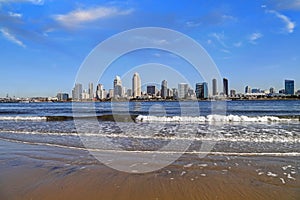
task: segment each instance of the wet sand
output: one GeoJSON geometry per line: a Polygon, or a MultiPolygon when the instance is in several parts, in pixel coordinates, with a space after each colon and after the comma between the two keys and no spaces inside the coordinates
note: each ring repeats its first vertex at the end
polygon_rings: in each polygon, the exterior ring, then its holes
{"type": "Polygon", "coordinates": [[[186,154],[172,164],[158,171],[142,174],[133,174],[122,172],[109,168],[92,157],[87,151],[46,146],[17,143],[0,140],[0,200],[24,199],[112,199],[132,200],[139,199],[164,199],[168,200],[179,199],[283,199],[300,199],[300,158],[296,156],[243,156],[209,155],[201,159],[192,154],[186,154]]]}

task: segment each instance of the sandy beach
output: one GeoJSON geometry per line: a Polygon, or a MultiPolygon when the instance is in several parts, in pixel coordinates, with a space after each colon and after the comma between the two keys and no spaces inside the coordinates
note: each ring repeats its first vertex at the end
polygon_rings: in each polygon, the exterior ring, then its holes
{"type": "Polygon", "coordinates": [[[1,140],[0,145],[1,149],[0,160],[1,164],[0,181],[0,199],[120,199],[234,199],[300,199],[300,179],[299,175],[300,163],[298,156],[245,156],[209,155],[201,159],[194,155],[186,154],[172,164],[158,171],[142,174],[134,174],[122,172],[109,168],[92,157],[87,151],[46,146],[17,143],[1,140]]]}

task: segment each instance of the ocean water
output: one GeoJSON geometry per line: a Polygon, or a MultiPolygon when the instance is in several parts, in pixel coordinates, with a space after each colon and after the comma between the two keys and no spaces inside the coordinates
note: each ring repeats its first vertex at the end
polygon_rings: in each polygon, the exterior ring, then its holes
{"type": "Polygon", "coordinates": [[[103,150],[112,150],[116,149],[127,151],[158,151],[169,144],[174,146],[167,151],[176,152],[176,145],[188,144],[187,153],[193,153],[209,151],[216,154],[251,155],[281,155],[291,156],[300,155],[300,101],[274,101],[227,101],[220,104],[208,101],[194,102],[109,102],[83,103],[0,103],[0,139],[9,141],[42,145],[58,146],[68,148],[103,150]],[[212,144],[208,149],[201,148],[207,143],[212,144]]]}

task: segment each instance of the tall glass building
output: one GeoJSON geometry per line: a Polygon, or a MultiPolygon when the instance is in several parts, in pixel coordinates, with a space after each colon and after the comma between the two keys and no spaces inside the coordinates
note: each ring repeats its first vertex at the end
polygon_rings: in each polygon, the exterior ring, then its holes
{"type": "Polygon", "coordinates": [[[294,93],[294,80],[285,80],[285,94],[290,95],[294,95],[295,91],[294,93]]]}
{"type": "Polygon", "coordinates": [[[196,97],[199,98],[208,98],[208,84],[205,82],[201,83],[197,83],[196,85],[196,89],[195,91],[196,93],[196,97]]]}

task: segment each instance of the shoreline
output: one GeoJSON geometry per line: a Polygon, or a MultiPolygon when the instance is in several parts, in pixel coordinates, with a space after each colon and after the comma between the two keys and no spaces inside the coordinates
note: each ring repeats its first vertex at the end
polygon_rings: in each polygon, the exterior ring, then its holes
{"type": "Polygon", "coordinates": [[[179,99],[181,100],[165,99],[160,100],[158,99],[144,99],[140,100],[132,99],[121,99],[115,100],[111,99],[105,100],[89,100],[75,101],[69,100],[71,101],[31,101],[27,102],[17,101],[12,100],[0,101],[0,103],[49,103],[88,103],[107,102],[205,102],[224,101],[300,101],[300,95],[299,97],[293,98],[251,98],[247,99],[241,98],[236,98],[216,99],[179,99]]]}
{"type": "Polygon", "coordinates": [[[195,155],[186,154],[170,165],[157,171],[143,174],[132,174],[118,171],[110,168],[96,160],[86,150],[74,150],[57,147],[17,143],[0,140],[1,151],[0,156],[1,168],[0,177],[0,199],[103,199],[197,199],[297,199],[300,194],[300,178],[299,174],[300,166],[299,156],[249,156],[209,155],[201,159],[195,155]],[[292,178],[288,178],[284,173],[290,174],[292,178]]]}

